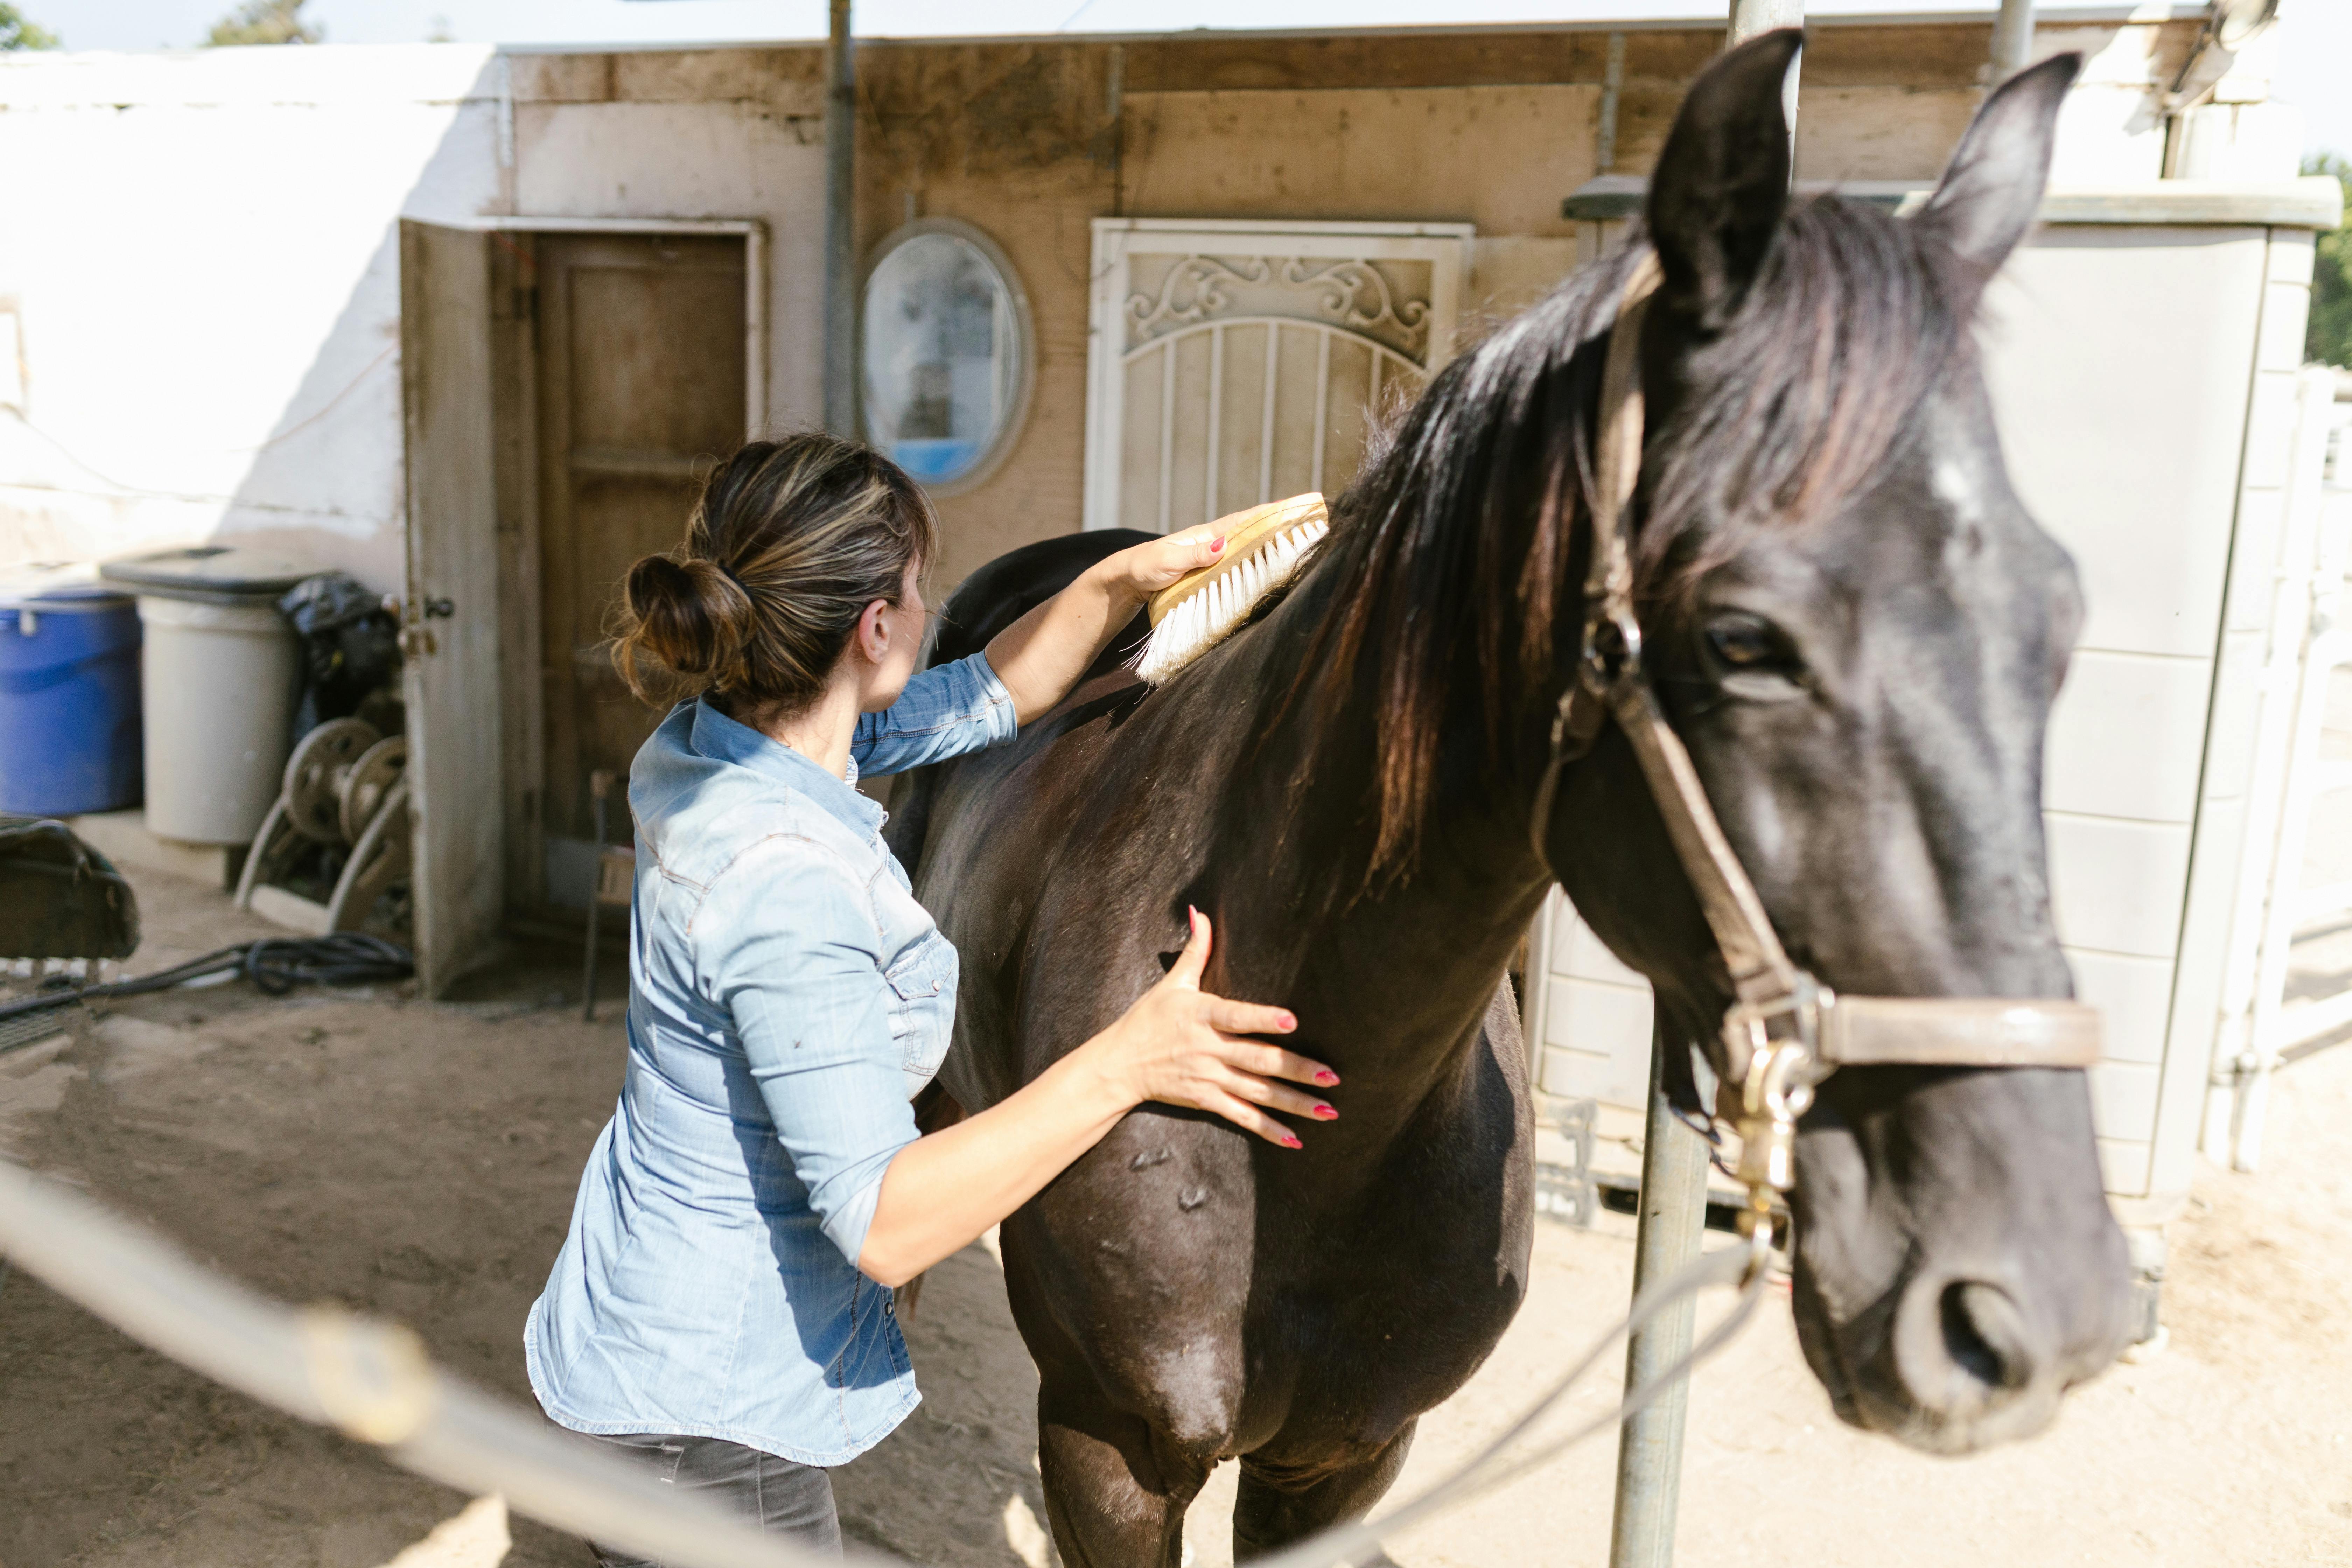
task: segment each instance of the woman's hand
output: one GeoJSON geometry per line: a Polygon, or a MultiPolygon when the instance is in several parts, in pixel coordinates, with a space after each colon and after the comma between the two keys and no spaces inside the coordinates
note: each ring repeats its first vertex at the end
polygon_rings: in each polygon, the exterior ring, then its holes
{"type": "Polygon", "coordinates": [[[1226,542],[1222,523],[1199,524],[1107,556],[1097,567],[1138,605],[1189,573],[1213,564],[1221,558],[1226,542]]]}
{"type": "Polygon", "coordinates": [[[1328,1068],[1244,1034],[1287,1034],[1297,1024],[1287,1010],[1218,998],[1198,988],[1211,946],[1210,921],[1193,910],[1191,941],[1167,976],[1136,1002],[1120,1019],[997,1104],[899,1149],[887,1167],[857,1264],[869,1277],[887,1286],[901,1285],[1006,1217],[1103,1138],[1136,1104],[1159,1101],[1211,1110],[1277,1144],[1298,1149],[1300,1142],[1269,1110],[1330,1121],[1339,1113],[1326,1102],[1276,1080],[1334,1087],[1339,1079],[1328,1068]]]}
{"type": "Polygon", "coordinates": [[[1291,1033],[1297,1026],[1295,1017],[1284,1008],[1224,999],[1201,991],[1200,982],[1213,942],[1210,921],[1196,910],[1190,911],[1192,938],[1166,976],[1083,1049],[1098,1055],[1097,1067],[1112,1079],[1129,1105],[1156,1101],[1211,1110],[1276,1144],[1294,1149],[1303,1146],[1295,1133],[1267,1112],[1272,1110],[1324,1121],[1335,1120],[1339,1111],[1320,1098],[1286,1086],[1281,1079],[1328,1088],[1339,1081],[1329,1068],[1246,1035],[1291,1033]]]}

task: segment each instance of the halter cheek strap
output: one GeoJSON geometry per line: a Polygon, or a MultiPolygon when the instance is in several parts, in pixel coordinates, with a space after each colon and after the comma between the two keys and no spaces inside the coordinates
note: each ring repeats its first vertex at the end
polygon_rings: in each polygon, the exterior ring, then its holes
{"type": "Polygon", "coordinates": [[[1743,1139],[1740,1175],[1751,1196],[1741,1224],[1754,1248],[1751,1268],[1759,1268],[1771,1234],[1770,1196],[1792,1184],[1795,1122],[1811,1103],[1812,1087],[1841,1067],[1896,1065],[1981,1068],[2084,1068],[2100,1058],[2102,1034],[2097,1010],[2068,998],[1841,997],[1791,961],[1716,815],[1686,749],[1664,717],[1646,672],[1634,595],[1631,505],[1638,482],[1645,431],[1639,355],[1643,322],[1663,276],[1654,255],[1646,255],[1626,281],[1607,352],[1600,408],[1582,640],[1577,671],[1554,710],[1549,757],[1537,791],[1531,833],[1538,858],[1549,864],[1546,840],[1559,773],[1613,718],[1630,742],[1723,959],[1736,997],[1721,1026],[1728,1062],[1718,1106],[1743,1139]]]}

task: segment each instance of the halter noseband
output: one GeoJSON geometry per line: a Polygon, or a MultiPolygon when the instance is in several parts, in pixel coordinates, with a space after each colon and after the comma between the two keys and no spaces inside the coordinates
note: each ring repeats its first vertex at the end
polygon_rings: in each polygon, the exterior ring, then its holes
{"type": "Polygon", "coordinates": [[[1982,1068],[2086,1068],[2099,1059],[2103,1035],[2097,1009],[2067,998],[1882,997],[1838,995],[1788,958],[1759,895],[1721,828],[1685,747],[1666,721],[1643,668],[1642,631],[1635,613],[1631,517],[1645,433],[1638,355],[1643,322],[1663,275],[1654,254],[1643,258],[1624,286],[1607,353],[1598,422],[1597,471],[1581,645],[1576,677],[1559,700],[1551,728],[1549,757],[1537,793],[1532,831],[1538,858],[1549,864],[1545,840],[1559,774],[1565,763],[1582,755],[1612,716],[1631,742],[1680,861],[1692,882],[1736,994],[1721,1026],[1728,1072],[1718,1090],[1718,1108],[1743,1141],[1738,1175],[1749,1193],[1740,1228],[1752,1246],[1750,1268],[1760,1267],[1771,1237],[1770,1198],[1792,1185],[1795,1123],[1811,1103],[1814,1086],[1841,1067],[1895,1065],[1982,1068]]]}

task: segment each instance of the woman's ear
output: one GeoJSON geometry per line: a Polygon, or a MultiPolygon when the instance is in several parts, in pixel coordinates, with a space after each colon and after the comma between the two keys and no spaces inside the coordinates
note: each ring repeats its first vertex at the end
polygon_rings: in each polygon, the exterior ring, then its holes
{"type": "Polygon", "coordinates": [[[889,606],[887,601],[877,598],[868,603],[862,611],[856,631],[855,641],[863,657],[877,666],[884,662],[890,649],[891,631],[887,615],[889,606]]]}

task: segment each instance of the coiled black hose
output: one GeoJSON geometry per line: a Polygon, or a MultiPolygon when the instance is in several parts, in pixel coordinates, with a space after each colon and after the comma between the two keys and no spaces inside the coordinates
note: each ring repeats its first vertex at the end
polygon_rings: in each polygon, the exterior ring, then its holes
{"type": "Polygon", "coordinates": [[[224,973],[240,973],[267,995],[284,995],[301,984],[341,984],[406,978],[414,973],[414,960],[409,951],[386,939],[368,933],[342,932],[310,938],[267,938],[222,949],[155,973],[100,984],[81,986],[57,980],[32,995],[0,1004],[0,1020],[93,1000],[148,994],[224,973]]]}

